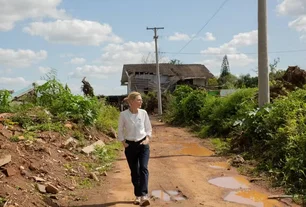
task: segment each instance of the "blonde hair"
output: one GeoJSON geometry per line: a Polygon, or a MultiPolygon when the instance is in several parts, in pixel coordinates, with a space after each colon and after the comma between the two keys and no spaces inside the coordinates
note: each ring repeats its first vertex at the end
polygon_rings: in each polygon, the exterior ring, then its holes
{"type": "Polygon", "coordinates": [[[136,91],[132,92],[124,99],[127,100],[129,102],[134,100],[138,97],[136,96],[140,96],[142,95],[138,92],[134,92],[136,91]]]}

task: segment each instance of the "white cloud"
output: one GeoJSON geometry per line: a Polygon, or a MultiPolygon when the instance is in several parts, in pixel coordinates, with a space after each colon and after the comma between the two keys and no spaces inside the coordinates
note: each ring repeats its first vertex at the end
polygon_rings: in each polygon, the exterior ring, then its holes
{"type": "MultiPolygon", "coordinates": [[[[88,65],[81,67],[76,68],[76,70],[69,75],[72,77],[78,77],[78,78],[86,76],[87,77],[91,77],[101,79],[107,78],[111,74],[117,73],[119,78],[124,64],[134,64],[143,63],[143,59],[147,59],[148,63],[155,61],[154,42],[130,42],[132,41],[121,44],[109,44],[103,48],[103,52],[100,59],[96,60],[94,65],[88,65]]],[[[169,61],[169,58],[164,57],[159,61],[162,62],[169,61]]]]}
{"type": "Polygon", "coordinates": [[[252,30],[254,31],[244,33],[240,33],[234,36],[233,39],[227,44],[231,47],[237,47],[248,46],[256,44],[258,41],[258,34],[257,30],[252,30]]]}
{"type": "Polygon", "coordinates": [[[102,64],[103,63],[104,63],[108,65],[114,65],[112,64],[119,65],[121,68],[123,64],[141,63],[142,58],[150,53],[154,53],[154,42],[130,42],[132,41],[121,44],[110,44],[103,48],[103,53],[101,57],[102,64]]]}
{"type": "Polygon", "coordinates": [[[122,41],[121,38],[113,34],[111,26],[107,24],[100,24],[99,22],[78,20],[79,19],[73,19],[71,20],[59,20],[52,22],[35,22],[24,28],[23,31],[30,34],[30,35],[43,37],[47,41],[55,43],[63,43],[77,45],[89,45],[98,46],[106,42],[110,42],[119,43],[122,41]]]}
{"type": "Polygon", "coordinates": [[[210,32],[206,32],[204,37],[195,37],[195,34],[194,34],[190,36],[189,35],[177,32],[173,35],[168,37],[168,40],[173,41],[187,41],[191,39],[192,38],[196,39],[194,40],[212,41],[216,40],[216,39],[212,33],[210,32]]]}
{"type": "Polygon", "coordinates": [[[14,88],[24,87],[30,84],[30,82],[25,80],[23,77],[17,77],[13,78],[7,77],[0,77],[0,89],[5,89],[10,90],[14,88]]]}
{"type": "Polygon", "coordinates": [[[52,71],[53,70],[49,67],[39,67],[39,69],[40,73],[45,74],[46,74],[52,71]]]}
{"type": "Polygon", "coordinates": [[[244,33],[240,33],[236,35],[234,35],[233,39],[219,47],[210,47],[205,50],[201,51],[204,55],[210,56],[211,54],[212,58],[206,59],[202,61],[201,62],[205,65],[206,65],[208,69],[212,70],[219,70],[221,66],[223,57],[223,56],[227,54],[230,65],[230,67],[234,68],[237,67],[244,67],[256,62],[256,59],[252,58],[245,54],[241,53],[239,53],[238,48],[249,46],[256,44],[258,40],[257,36],[257,32],[258,31],[254,30],[253,31],[244,33]]]}
{"type": "Polygon", "coordinates": [[[237,53],[237,48],[247,46],[253,45],[257,43],[258,41],[257,34],[257,30],[252,30],[254,31],[244,33],[240,33],[236,35],[234,35],[233,39],[227,43],[224,44],[219,47],[216,48],[210,47],[207,49],[203,51],[201,51],[201,53],[206,54],[210,54],[223,55],[233,53],[237,53]]]}
{"type": "Polygon", "coordinates": [[[7,67],[22,68],[27,67],[35,63],[47,58],[47,52],[43,50],[36,52],[35,52],[31,50],[24,50],[18,49],[20,50],[4,49],[0,48],[0,65],[9,66],[7,67]]]}
{"type": "Polygon", "coordinates": [[[71,65],[72,64],[76,64],[76,65],[80,64],[84,64],[86,61],[87,60],[83,58],[79,58],[77,57],[70,60],[71,65]]]}
{"type": "Polygon", "coordinates": [[[286,15],[291,16],[295,18],[294,20],[288,23],[288,25],[291,29],[292,28],[301,33],[301,35],[300,39],[303,40],[305,39],[306,33],[306,1],[304,0],[283,0],[278,6],[277,4],[277,9],[278,13],[282,15],[286,15]]]}
{"type": "Polygon", "coordinates": [[[45,1],[41,0],[0,0],[0,31],[8,31],[14,28],[16,22],[31,18],[31,19],[36,18],[42,18],[46,17],[51,18],[67,18],[65,10],[56,8],[61,4],[61,0],[49,0],[45,1]]]}
{"type": "Polygon", "coordinates": [[[175,34],[171,36],[170,36],[167,38],[171,41],[187,41],[191,39],[189,36],[189,35],[177,32],[175,32],[175,34]]]}
{"type": "Polygon", "coordinates": [[[216,39],[212,33],[208,32],[207,32],[204,37],[203,39],[206,41],[215,41],[216,39]]]}
{"type": "Polygon", "coordinates": [[[278,5],[277,6],[277,12],[282,15],[287,15],[296,16],[300,15],[305,14],[306,5],[306,1],[304,0],[284,0],[278,5]]]}
{"type": "Polygon", "coordinates": [[[306,33],[306,15],[305,15],[298,17],[298,18],[293,21],[292,20],[289,24],[289,27],[291,27],[297,30],[297,31],[306,33]]]}
{"type": "Polygon", "coordinates": [[[112,67],[108,66],[87,65],[86,65],[82,67],[77,67],[75,71],[69,74],[71,77],[78,78],[88,77],[92,77],[100,79],[104,79],[107,78],[107,75],[117,72],[112,67]]]}

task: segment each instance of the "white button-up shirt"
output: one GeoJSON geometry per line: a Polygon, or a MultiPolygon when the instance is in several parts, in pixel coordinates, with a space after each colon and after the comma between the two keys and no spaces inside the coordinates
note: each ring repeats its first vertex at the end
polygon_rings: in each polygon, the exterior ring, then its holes
{"type": "Polygon", "coordinates": [[[139,141],[145,137],[147,136],[151,137],[152,135],[152,128],[151,123],[149,119],[149,117],[146,111],[142,109],[138,109],[138,113],[134,114],[131,113],[129,109],[126,110],[120,113],[118,129],[118,140],[121,141],[125,140],[135,141],[139,141]]]}

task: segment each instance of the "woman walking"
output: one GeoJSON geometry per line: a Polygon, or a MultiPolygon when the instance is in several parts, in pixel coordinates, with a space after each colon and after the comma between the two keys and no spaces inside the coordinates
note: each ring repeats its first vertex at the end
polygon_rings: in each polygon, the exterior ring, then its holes
{"type": "Polygon", "coordinates": [[[121,141],[125,149],[125,154],[131,173],[131,178],[134,188],[134,193],[136,197],[134,203],[136,205],[146,206],[151,205],[148,196],[148,180],[149,176],[148,167],[148,163],[150,154],[149,141],[152,135],[152,128],[147,112],[141,108],[142,102],[142,98],[140,93],[136,92],[131,92],[126,99],[129,105],[129,109],[121,112],[120,115],[118,129],[118,140],[121,141]]]}

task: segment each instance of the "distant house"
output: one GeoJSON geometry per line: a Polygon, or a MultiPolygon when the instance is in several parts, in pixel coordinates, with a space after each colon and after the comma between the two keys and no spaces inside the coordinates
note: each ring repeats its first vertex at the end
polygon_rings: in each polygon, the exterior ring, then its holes
{"type": "Polygon", "coordinates": [[[32,84],[26,87],[11,94],[13,101],[21,102],[25,100],[24,99],[30,95],[34,95],[36,84],[37,83],[32,83],[32,84]]]}
{"type": "MultiPolygon", "coordinates": [[[[206,87],[208,83],[208,79],[213,78],[213,74],[203,65],[199,64],[177,64],[179,65],[165,63],[167,64],[159,64],[160,74],[161,88],[162,92],[167,91],[172,91],[177,84],[181,84],[185,83],[190,85],[206,87]]],[[[156,68],[156,64],[125,64],[123,67],[121,79],[121,84],[122,86],[126,85],[128,94],[131,91],[136,91],[146,93],[150,91],[155,91],[157,87],[156,68]]]]}

